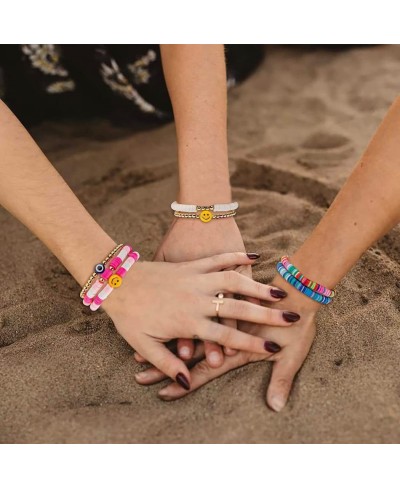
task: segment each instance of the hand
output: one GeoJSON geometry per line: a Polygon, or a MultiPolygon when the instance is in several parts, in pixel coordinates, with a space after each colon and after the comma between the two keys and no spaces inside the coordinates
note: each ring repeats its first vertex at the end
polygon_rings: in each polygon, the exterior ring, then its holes
{"type": "MultiPolygon", "coordinates": [[[[280,350],[274,354],[256,353],[241,351],[235,356],[225,358],[224,364],[219,369],[211,368],[203,358],[201,349],[195,353],[196,359],[202,359],[191,369],[191,392],[212,380],[231,370],[256,361],[268,360],[274,362],[272,374],[266,397],[267,404],[275,411],[279,411],[286,405],[295,375],[301,367],[311,347],[315,334],[315,316],[320,306],[291,287],[278,276],[273,283],[288,292],[288,297],[280,302],[271,305],[271,307],[280,309],[284,307],[298,312],[301,316],[300,320],[289,328],[279,328],[267,326],[255,326],[247,323],[239,322],[239,330],[256,335],[281,346],[280,350]]],[[[150,385],[166,378],[157,368],[152,367],[136,375],[136,380],[143,385],[150,385]]],[[[159,391],[159,397],[164,400],[174,400],[182,397],[189,393],[176,384],[171,384],[159,391]]]]}
{"type": "MultiPolygon", "coordinates": [[[[103,307],[113,321],[118,331],[137,352],[148,360],[164,374],[177,381],[186,389],[190,389],[190,373],[184,362],[169,351],[163,343],[179,338],[208,340],[227,347],[259,353],[270,350],[269,341],[222,325],[212,320],[216,314],[215,297],[219,292],[241,294],[271,301],[277,301],[270,295],[273,287],[256,282],[233,271],[220,271],[230,266],[250,265],[252,261],[245,253],[228,253],[196,261],[177,264],[167,263],[137,263],[125,277],[123,286],[109,297],[103,307]]],[[[225,298],[219,314],[222,318],[239,319],[261,324],[267,323],[278,326],[288,326],[291,322],[286,312],[271,309],[243,301],[225,298]]]]}
{"type": "MultiPolygon", "coordinates": [[[[245,248],[241,234],[234,218],[230,218],[214,220],[208,223],[203,223],[196,219],[175,218],[156,253],[154,260],[177,263],[211,256],[226,252],[244,252],[245,248]]],[[[205,342],[205,354],[210,367],[218,367],[222,365],[224,357],[221,347],[216,343],[205,342]]],[[[179,339],[177,346],[178,355],[185,360],[191,359],[194,351],[194,342],[189,339],[179,339]]],[[[241,266],[237,271],[251,278],[252,274],[251,266],[241,266]]],[[[237,322],[232,319],[220,319],[222,324],[237,329],[237,322]]],[[[228,355],[233,355],[237,352],[226,347],[224,352],[228,355]]],[[[252,302],[257,303],[257,299],[252,302]]]]}

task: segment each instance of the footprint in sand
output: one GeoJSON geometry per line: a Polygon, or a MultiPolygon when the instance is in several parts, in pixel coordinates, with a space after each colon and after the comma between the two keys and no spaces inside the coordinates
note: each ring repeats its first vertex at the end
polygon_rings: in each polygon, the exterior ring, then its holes
{"type": "Polygon", "coordinates": [[[353,154],[353,147],[349,145],[350,141],[346,136],[339,134],[325,132],[321,132],[313,134],[304,141],[301,147],[308,151],[302,152],[297,156],[296,161],[298,164],[308,169],[313,169],[323,165],[329,164],[331,167],[341,163],[353,154]]]}

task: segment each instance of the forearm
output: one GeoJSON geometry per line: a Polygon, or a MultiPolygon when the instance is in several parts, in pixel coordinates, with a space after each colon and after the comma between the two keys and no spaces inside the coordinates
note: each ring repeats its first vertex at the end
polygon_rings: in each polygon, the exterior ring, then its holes
{"type": "Polygon", "coordinates": [[[346,183],[321,221],[308,239],[292,257],[293,263],[308,277],[333,288],[370,246],[400,221],[400,139],[398,135],[400,124],[400,99],[396,99],[377,131],[364,154],[346,183]]]}
{"type": "Polygon", "coordinates": [[[0,204],[25,225],[56,255],[81,285],[85,282],[95,263],[102,260],[108,253],[115,243],[88,213],[69,187],[48,160],[24,128],[4,104],[0,100],[0,147],[1,151],[0,168],[0,204]]]}
{"type": "Polygon", "coordinates": [[[162,45],[161,49],[164,74],[173,106],[177,134],[180,190],[179,199],[180,203],[196,203],[200,204],[223,203],[231,201],[231,192],[229,178],[227,140],[227,91],[225,58],[223,45],[162,45]]]}

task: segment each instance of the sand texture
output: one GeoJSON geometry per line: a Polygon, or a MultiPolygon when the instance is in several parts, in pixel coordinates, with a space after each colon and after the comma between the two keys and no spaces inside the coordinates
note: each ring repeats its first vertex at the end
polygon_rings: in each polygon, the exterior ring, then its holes
{"type": "MultiPolygon", "coordinates": [[[[88,315],[78,300],[79,287],[47,249],[10,215],[0,208],[2,289],[0,300],[0,442],[5,443],[104,443],[248,442],[265,443],[400,442],[400,231],[398,227],[369,251],[341,283],[339,296],[334,305],[324,308],[318,319],[318,333],[312,349],[298,376],[287,408],[279,415],[266,408],[263,398],[270,373],[269,363],[256,363],[229,373],[182,400],[166,404],[156,398],[160,385],[148,388],[136,385],[133,374],[142,368],[132,359],[132,350],[116,332],[106,314],[88,315]]],[[[297,249],[319,219],[348,175],[392,101],[398,95],[400,84],[400,45],[345,49],[270,47],[264,63],[250,79],[230,92],[229,129],[231,166],[235,197],[243,203],[237,219],[248,249],[262,252],[262,261],[255,269],[255,277],[264,281],[272,277],[275,257],[297,249]]],[[[36,140],[100,224],[119,241],[134,241],[145,259],[150,259],[171,219],[169,204],[176,194],[176,150],[173,124],[143,133],[113,127],[107,122],[96,120],[82,122],[48,122],[31,130],[36,140]],[[121,215],[125,217],[124,226],[118,222],[121,215]]]]}

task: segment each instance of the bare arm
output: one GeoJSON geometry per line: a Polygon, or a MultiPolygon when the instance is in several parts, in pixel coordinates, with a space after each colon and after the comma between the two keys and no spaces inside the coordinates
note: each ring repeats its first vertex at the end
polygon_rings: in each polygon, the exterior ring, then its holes
{"type": "Polygon", "coordinates": [[[179,198],[181,203],[200,204],[221,203],[230,202],[231,194],[229,181],[227,139],[227,90],[224,45],[162,45],[161,49],[164,73],[173,106],[177,134],[180,190],[179,198]]]}
{"type": "Polygon", "coordinates": [[[115,245],[114,241],[95,221],[89,214],[69,187],[39,148],[21,124],[4,103],[0,101],[0,146],[1,150],[0,169],[0,204],[25,225],[47,246],[66,267],[81,286],[91,273],[94,263],[101,261],[115,245]]]}
{"type": "Polygon", "coordinates": [[[310,236],[291,259],[307,276],[331,287],[335,286],[371,245],[390,230],[395,225],[400,222],[400,139],[398,134],[400,125],[400,97],[393,104],[348,180],[321,221],[310,236]]]}

